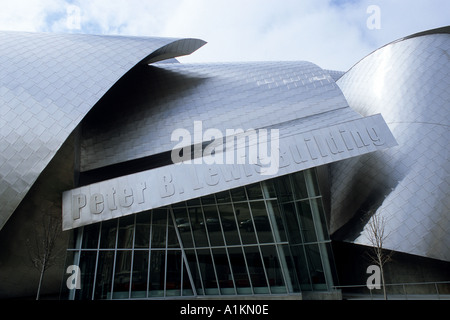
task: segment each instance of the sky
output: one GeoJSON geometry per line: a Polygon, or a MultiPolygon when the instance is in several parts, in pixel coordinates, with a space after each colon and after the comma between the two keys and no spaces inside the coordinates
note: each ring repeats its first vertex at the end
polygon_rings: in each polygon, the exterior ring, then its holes
{"type": "Polygon", "coordinates": [[[223,0],[34,0],[0,0],[0,30],[66,33],[80,33],[114,35],[200,38],[208,43],[190,56],[179,58],[182,63],[195,62],[266,61],[279,60],[283,61],[304,60],[312,62],[325,69],[345,71],[369,53],[390,42],[414,33],[439,27],[450,25],[450,0],[223,0]]]}

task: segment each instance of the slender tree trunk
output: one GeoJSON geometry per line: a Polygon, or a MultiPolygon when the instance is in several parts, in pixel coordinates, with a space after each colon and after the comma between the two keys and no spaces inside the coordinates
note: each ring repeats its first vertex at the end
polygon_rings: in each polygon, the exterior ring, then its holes
{"type": "Polygon", "coordinates": [[[387,300],[386,288],[385,283],[384,272],[383,265],[381,260],[381,256],[379,260],[380,265],[381,281],[382,279],[383,292],[384,300],[387,300]]]}
{"type": "Polygon", "coordinates": [[[40,275],[40,277],[38,287],[36,298],[36,300],[39,300],[40,296],[40,292],[43,280],[45,269],[45,259],[44,257],[44,262],[41,268],[40,275]]]}

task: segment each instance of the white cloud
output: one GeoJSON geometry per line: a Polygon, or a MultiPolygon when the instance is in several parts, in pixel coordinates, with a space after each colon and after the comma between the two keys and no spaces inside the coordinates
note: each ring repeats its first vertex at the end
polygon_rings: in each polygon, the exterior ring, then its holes
{"type": "Polygon", "coordinates": [[[197,37],[209,43],[191,56],[179,59],[185,62],[192,61],[293,60],[307,60],[317,64],[324,68],[346,70],[367,54],[386,43],[416,32],[449,24],[450,1],[444,0],[417,0],[413,1],[399,0],[395,1],[349,0],[203,0],[74,0],[70,1],[46,0],[0,0],[0,29],[7,30],[74,32],[144,36],[197,37]],[[367,7],[373,4],[381,8],[381,30],[369,30],[366,25],[366,21],[369,16],[366,11],[367,7]],[[68,16],[67,7],[71,4],[80,7],[80,29],[69,29],[67,22],[68,16]]]}

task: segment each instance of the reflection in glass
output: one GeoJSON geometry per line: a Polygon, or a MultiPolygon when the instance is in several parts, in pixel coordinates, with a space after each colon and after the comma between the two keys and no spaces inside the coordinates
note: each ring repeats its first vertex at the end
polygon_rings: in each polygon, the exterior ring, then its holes
{"type": "Polygon", "coordinates": [[[114,279],[113,298],[121,299],[122,298],[129,298],[130,280],[131,260],[132,254],[131,250],[122,251],[122,250],[117,252],[116,257],[115,272],[114,279]]]}
{"type": "Polygon", "coordinates": [[[247,200],[244,187],[238,187],[240,188],[236,188],[231,190],[230,191],[232,198],[232,200],[236,202],[237,201],[243,201],[247,200]]]}
{"type": "Polygon", "coordinates": [[[114,264],[114,251],[109,250],[105,251],[100,251],[99,254],[97,272],[96,278],[95,293],[95,299],[108,299],[111,297],[112,275],[114,264]]]}
{"type": "Polygon", "coordinates": [[[310,244],[305,246],[306,256],[308,260],[308,265],[312,283],[315,290],[326,290],[326,282],[320,254],[319,247],[317,244],[310,244]]]}
{"type": "Polygon", "coordinates": [[[190,296],[194,295],[189,277],[189,275],[187,271],[187,267],[185,263],[183,261],[183,271],[182,290],[182,295],[185,296],[190,296]]]}
{"type": "Polygon", "coordinates": [[[138,251],[134,251],[133,265],[132,280],[132,285],[131,298],[141,298],[146,297],[147,287],[149,254],[149,250],[140,250],[138,251]]]}
{"type": "Polygon", "coordinates": [[[299,200],[300,199],[304,199],[308,198],[307,188],[306,186],[305,179],[303,171],[299,172],[297,172],[291,175],[294,190],[294,195],[295,199],[299,200]]]}
{"type": "Polygon", "coordinates": [[[294,203],[287,203],[282,205],[283,210],[284,212],[284,216],[286,220],[286,225],[288,230],[289,242],[292,244],[297,244],[302,242],[300,230],[294,203]]]}
{"type": "Polygon", "coordinates": [[[209,234],[209,238],[211,246],[223,246],[224,243],[221,226],[221,222],[220,222],[216,206],[204,206],[203,209],[206,221],[206,227],[209,234]]]}
{"type": "Polygon", "coordinates": [[[281,202],[286,202],[291,201],[293,200],[293,196],[292,191],[290,185],[290,181],[289,176],[283,176],[274,180],[275,187],[277,192],[278,200],[281,202]]]}
{"type": "Polygon", "coordinates": [[[152,248],[166,248],[166,240],[167,218],[167,209],[154,209],[152,212],[152,216],[151,245],[152,248]]]}
{"type": "Polygon", "coordinates": [[[101,230],[100,248],[115,248],[116,240],[117,220],[109,220],[107,221],[103,221],[101,225],[102,225],[101,230]]]}
{"type": "Polygon", "coordinates": [[[300,292],[299,282],[298,281],[296,271],[296,267],[294,263],[294,258],[288,245],[284,245],[279,247],[281,258],[281,259],[285,258],[280,262],[285,263],[284,270],[285,276],[291,281],[286,281],[289,291],[290,292],[300,292]]]}
{"type": "Polygon", "coordinates": [[[251,294],[252,292],[248,273],[242,249],[241,247],[229,247],[228,250],[229,256],[234,278],[235,283],[238,294],[251,294]]]}
{"type": "Polygon", "coordinates": [[[186,250],[186,258],[188,262],[193,282],[197,292],[197,294],[204,295],[204,292],[202,282],[199,271],[199,264],[198,264],[196,255],[195,250],[186,250]]]}
{"type": "Polygon", "coordinates": [[[96,223],[97,224],[88,225],[83,227],[83,235],[82,248],[87,248],[92,249],[97,248],[98,244],[98,232],[100,224],[96,223]]]}
{"type": "Polygon", "coordinates": [[[295,270],[297,274],[297,278],[300,284],[301,291],[308,291],[312,290],[311,281],[310,283],[309,273],[308,269],[305,255],[303,245],[294,245],[289,247],[290,249],[295,266],[295,270]]]}
{"type": "Polygon", "coordinates": [[[178,237],[176,233],[175,226],[172,218],[170,214],[168,218],[167,237],[167,247],[170,248],[180,248],[180,243],[179,245],[178,237]]]}
{"type": "Polygon", "coordinates": [[[119,230],[118,235],[117,248],[132,248],[133,243],[134,227],[134,221],[135,215],[127,215],[129,216],[121,217],[119,220],[119,230]]]}
{"type": "Polygon", "coordinates": [[[218,207],[219,211],[219,215],[221,220],[224,234],[227,245],[236,245],[240,244],[240,241],[234,213],[233,209],[231,205],[219,205],[218,207]]]}
{"type": "Polygon", "coordinates": [[[243,244],[253,244],[257,243],[254,229],[253,222],[248,206],[247,202],[243,203],[238,203],[234,205],[234,207],[238,223],[243,244]]]}
{"type": "Polygon", "coordinates": [[[234,286],[229,263],[225,248],[218,248],[213,250],[213,254],[214,260],[218,281],[219,287],[221,291],[221,294],[235,294],[234,286]]]}
{"type": "Polygon", "coordinates": [[[171,250],[167,252],[167,263],[168,269],[167,267],[166,284],[166,296],[177,296],[181,295],[181,280],[182,266],[181,251],[177,250],[171,250]]]}
{"type": "Polygon", "coordinates": [[[252,246],[248,247],[244,247],[247,263],[253,288],[255,294],[262,293],[269,293],[268,286],[259,250],[257,246],[252,246]]]}
{"type": "Polygon", "coordinates": [[[140,213],[136,214],[135,240],[135,248],[149,248],[150,232],[151,211],[147,211],[140,213]]]}
{"type": "Polygon", "coordinates": [[[216,194],[217,203],[228,203],[232,200],[231,199],[229,191],[224,191],[216,194]]]}
{"type": "Polygon", "coordinates": [[[174,214],[176,223],[181,239],[184,248],[192,248],[193,246],[193,241],[191,231],[191,226],[188,215],[186,209],[187,208],[175,208],[177,209],[173,209],[174,214]]]}
{"type": "Polygon", "coordinates": [[[194,237],[196,247],[207,247],[208,245],[208,241],[207,239],[205,225],[203,219],[203,214],[201,208],[202,207],[192,207],[188,209],[194,237]]]}
{"type": "Polygon", "coordinates": [[[252,210],[253,222],[257,231],[258,238],[260,243],[273,243],[274,241],[271,227],[264,201],[256,201],[250,202],[251,210],[252,210]]]}
{"type": "Polygon", "coordinates": [[[94,281],[95,266],[97,255],[97,251],[83,251],[81,254],[79,267],[80,267],[81,276],[80,281],[81,286],[81,290],[76,290],[76,294],[78,299],[91,299],[92,297],[93,279],[94,281]]]}
{"type": "Polygon", "coordinates": [[[311,211],[309,200],[303,200],[305,201],[301,201],[297,202],[297,210],[299,211],[300,215],[301,225],[304,238],[305,243],[306,242],[316,242],[317,240],[316,234],[315,231],[314,223],[311,211]]]}
{"type": "Polygon", "coordinates": [[[150,268],[149,291],[149,296],[155,297],[160,296],[158,297],[164,296],[164,290],[165,268],[165,251],[161,250],[152,250],[150,260],[150,268]]]}
{"type": "Polygon", "coordinates": [[[272,293],[286,293],[286,288],[283,275],[279,261],[278,254],[274,245],[264,245],[266,246],[261,246],[261,250],[263,258],[264,264],[266,270],[267,276],[272,293]]]}
{"type": "Polygon", "coordinates": [[[219,294],[218,287],[217,288],[218,283],[215,275],[213,263],[209,249],[199,249],[197,251],[198,259],[198,263],[201,277],[203,281],[203,285],[205,290],[205,295],[214,295],[219,294]]]}
{"type": "Polygon", "coordinates": [[[267,210],[269,218],[270,218],[274,236],[276,242],[283,242],[287,241],[287,238],[285,229],[283,219],[280,212],[277,201],[271,200],[270,201],[266,201],[267,210]]]}
{"type": "Polygon", "coordinates": [[[259,183],[254,183],[254,184],[246,186],[245,188],[246,188],[248,199],[251,200],[263,199],[263,197],[260,185],[259,183]]]}

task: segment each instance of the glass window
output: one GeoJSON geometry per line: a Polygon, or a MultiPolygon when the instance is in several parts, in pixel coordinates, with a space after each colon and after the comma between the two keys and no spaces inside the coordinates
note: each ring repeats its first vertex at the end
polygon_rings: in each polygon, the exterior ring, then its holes
{"type": "Polygon", "coordinates": [[[204,292],[202,282],[199,271],[199,265],[197,261],[197,257],[195,251],[196,250],[186,250],[186,258],[188,262],[193,282],[197,292],[197,294],[202,295],[204,295],[204,292]]]}
{"type": "Polygon", "coordinates": [[[185,296],[190,296],[194,295],[194,292],[193,292],[191,283],[187,269],[187,267],[185,263],[183,263],[183,271],[182,290],[182,295],[185,296]]]}
{"type": "Polygon", "coordinates": [[[181,251],[177,250],[171,250],[167,252],[167,259],[166,292],[166,296],[181,296],[181,282],[182,266],[182,262],[181,251]]]}
{"type": "Polygon", "coordinates": [[[292,254],[292,258],[295,266],[295,270],[297,274],[297,278],[300,284],[301,291],[308,291],[312,290],[307,263],[304,250],[303,245],[295,245],[290,247],[290,251],[292,254]]]}
{"type": "Polygon", "coordinates": [[[121,250],[117,251],[116,258],[115,269],[113,295],[113,299],[120,299],[129,298],[130,282],[131,259],[132,255],[132,250],[121,250]]]}
{"type": "Polygon", "coordinates": [[[117,223],[118,223],[117,219],[112,220],[104,221],[102,223],[100,239],[100,248],[115,248],[116,240],[117,223]]]}
{"type": "Polygon", "coordinates": [[[136,216],[135,239],[135,248],[149,248],[150,232],[151,211],[145,211],[147,212],[138,213],[136,216]]]}
{"type": "Polygon", "coordinates": [[[96,251],[82,251],[80,258],[80,262],[79,264],[81,275],[80,280],[81,290],[76,290],[76,294],[78,299],[91,299],[92,297],[93,282],[94,278],[97,253],[96,251]]]}
{"type": "Polygon", "coordinates": [[[213,263],[210,252],[210,249],[197,249],[198,260],[198,264],[204,287],[206,295],[215,295],[219,294],[218,287],[217,288],[218,282],[215,275],[213,263]]]}
{"type": "Polygon", "coordinates": [[[309,196],[310,197],[319,196],[320,194],[320,192],[318,184],[316,175],[314,169],[310,169],[312,170],[308,170],[304,171],[304,173],[307,185],[309,196]]]}
{"type": "Polygon", "coordinates": [[[201,207],[192,207],[188,209],[191,224],[192,226],[195,243],[196,247],[206,247],[208,246],[208,242],[206,234],[206,230],[203,218],[203,213],[201,207]]]}
{"type": "Polygon", "coordinates": [[[253,201],[255,202],[250,202],[250,206],[252,211],[253,221],[257,231],[258,238],[260,243],[273,243],[274,241],[271,227],[268,215],[267,214],[266,207],[264,201],[253,201]]]}
{"type": "Polygon", "coordinates": [[[230,191],[232,198],[233,201],[243,201],[247,200],[244,187],[240,187],[230,190],[230,191]]]}
{"type": "Polygon", "coordinates": [[[149,259],[149,250],[140,250],[138,251],[134,251],[133,265],[132,280],[132,285],[131,298],[142,298],[146,297],[147,287],[149,259]]]}
{"type": "Polygon", "coordinates": [[[214,261],[218,280],[219,287],[221,291],[221,294],[235,294],[235,292],[233,280],[231,270],[225,248],[216,248],[212,250],[213,252],[214,261]]]}
{"type": "Polygon", "coordinates": [[[215,204],[215,199],[214,194],[212,194],[205,196],[201,197],[201,201],[203,205],[214,204],[215,204]]]}
{"type": "Polygon", "coordinates": [[[244,247],[250,278],[252,282],[253,289],[255,294],[269,293],[268,286],[259,250],[257,246],[251,246],[247,247],[244,247]]]}
{"type": "Polygon", "coordinates": [[[219,213],[222,225],[223,231],[227,245],[239,245],[240,243],[234,212],[231,203],[226,205],[218,205],[219,213]]]}
{"type": "Polygon", "coordinates": [[[229,191],[224,191],[216,194],[217,203],[227,203],[231,202],[231,199],[229,191]]]}
{"type": "Polygon", "coordinates": [[[234,204],[234,207],[236,215],[243,244],[253,244],[257,243],[254,229],[253,220],[250,213],[247,202],[243,203],[238,203],[234,204]]]}
{"type": "Polygon", "coordinates": [[[309,271],[314,290],[327,290],[324,272],[322,264],[320,252],[318,244],[310,244],[305,246],[305,250],[308,263],[309,271]]]}
{"type": "Polygon", "coordinates": [[[303,201],[301,201],[297,202],[297,208],[299,212],[300,216],[301,226],[305,242],[316,242],[317,240],[316,234],[314,226],[314,222],[312,217],[310,204],[308,199],[303,201]]]}
{"type": "Polygon", "coordinates": [[[129,216],[121,217],[119,220],[119,231],[118,235],[117,248],[132,248],[133,243],[134,227],[134,223],[135,215],[127,215],[129,216]]]}
{"type": "Polygon", "coordinates": [[[238,294],[252,294],[251,286],[243,253],[242,247],[229,247],[228,250],[231,266],[232,267],[235,284],[238,294]]]}
{"type": "Polygon", "coordinates": [[[319,241],[329,240],[329,238],[326,221],[321,198],[313,198],[315,199],[310,199],[311,208],[314,218],[317,229],[317,236],[319,241]]]}
{"type": "Polygon", "coordinates": [[[189,206],[200,206],[200,198],[194,198],[196,199],[191,199],[186,201],[188,207],[189,206]]]}
{"type": "Polygon", "coordinates": [[[277,242],[283,242],[287,241],[286,231],[285,230],[283,220],[278,206],[278,202],[273,200],[268,200],[270,201],[266,201],[267,210],[269,218],[270,218],[274,235],[276,243],[277,242]]]}
{"type": "Polygon", "coordinates": [[[255,184],[249,185],[245,187],[247,192],[248,198],[250,200],[254,200],[263,199],[263,197],[260,185],[259,183],[253,183],[255,184]]]}
{"type": "Polygon", "coordinates": [[[100,251],[99,254],[97,272],[96,278],[95,293],[95,299],[111,299],[112,276],[114,264],[114,251],[110,250],[105,251],[100,251]]]}
{"type": "Polygon", "coordinates": [[[96,249],[98,246],[99,226],[101,225],[98,223],[90,225],[88,225],[84,226],[83,235],[82,248],[96,249]]]}
{"type": "Polygon", "coordinates": [[[167,238],[168,236],[167,247],[170,248],[180,248],[180,246],[176,232],[173,220],[171,215],[169,213],[168,219],[167,238]]]}
{"type": "Polygon", "coordinates": [[[154,209],[152,212],[152,218],[151,241],[151,248],[166,248],[166,240],[167,218],[167,209],[154,209]]]}
{"type": "Polygon", "coordinates": [[[165,251],[161,250],[152,250],[150,256],[150,268],[149,291],[149,297],[159,297],[164,296],[165,269],[165,251]]]}
{"type": "Polygon", "coordinates": [[[193,246],[193,241],[191,231],[191,226],[188,215],[186,209],[187,208],[175,208],[173,210],[176,222],[176,225],[178,229],[181,239],[184,248],[192,248],[193,246]]]}
{"type": "Polygon", "coordinates": [[[288,202],[293,200],[293,196],[290,184],[289,176],[287,175],[285,176],[279,177],[273,180],[276,188],[277,194],[277,196],[280,202],[288,202]]]}
{"type": "Polygon", "coordinates": [[[206,221],[206,226],[209,234],[209,238],[211,246],[223,246],[224,244],[223,236],[221,226],[221,222],[220,222],[216,206],[209,205],[207,206],[203,206],[203,209],[206,221]]]}
{"type": "Polygon", "coordinates": [[[161,208],[89,225],[74,231],[75,238],[69,243],[68,264],[80,262],[82,290],[65,291],[70,298],[95,299],[147,298],[173,296],[214,295],[224,295],[281,294],[312,290],[326,290],[332,285],[334,273],[332,257],[324,211],[314,171],[308,170],[204,197],[178,203],[170,208],[161,208]],[[186,259],[184,260],[179,241],[183,243],[186,259]],[[76,243],[78,249],[72,249],[76,243]]]}
{"type": "Polygon", "coordinates": [[[286,278],[288,273],[290,281],[286,280],[289,292],[300,292],[300,289],[297,277],[295,264],[294,263],[294,258],[288,245],[281,245],[283,246],[279,246],[280,256],[281,261],[282,265],[285,264],[283,267],[286,278]]]}
{"type": "Polygon", "coordinates": [[[265,198],[267,199],[276,198],[276,194],[275,187],[273,180],[270,180],[266,181],[260,182],[263,189],[264,195],[265,198]]]}
{"type": "Polygon", "coordinates": [[[269,284],[271,289],[271,293],[286,293],[286,288],[282,270],[279,262],[278,255],[277,251],[274,245],[265,245],[261,246],[261,250],[269,284]]]}
{"type": "Polygon", "coordinates": [[[292,244],[297,244],[302,242],[300,229],[299,226],[297,218],[297,212],[296,214],[294,203],[287,203],[282,205],[283,210],[284,212],[284,216],[286,220],[286,225],[288,230],[289,242],[292,244]]]}
{"type": "Polygon", "coordinates": [[[301,171],[293,174],[291,175],[294,189],[294,193],[295,199],[304,199],[308,198],[308,195],[305,180],[304,173],[305,172],[301,171]]]}

